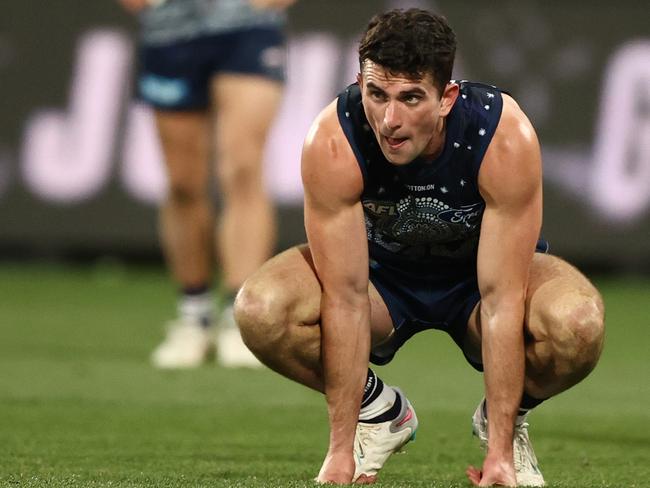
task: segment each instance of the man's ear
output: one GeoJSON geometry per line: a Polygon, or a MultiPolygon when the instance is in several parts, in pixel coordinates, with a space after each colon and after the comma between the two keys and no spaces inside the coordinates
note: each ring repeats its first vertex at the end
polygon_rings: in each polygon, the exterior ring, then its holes
{"type": "Polygon", "coordinates": [[[363,79],[361,74],[359,71],[356,76],[356,80],[360,87],[362,88],[363,86],[363,79]]]}
{"type": "Polygon", "coordinates": [[[441,103],[440,115],[444,117],[448,115],[452,108],[459,94],[459,85],[455,83],[447,83],[441,97],[440,103],[441,103]]]}

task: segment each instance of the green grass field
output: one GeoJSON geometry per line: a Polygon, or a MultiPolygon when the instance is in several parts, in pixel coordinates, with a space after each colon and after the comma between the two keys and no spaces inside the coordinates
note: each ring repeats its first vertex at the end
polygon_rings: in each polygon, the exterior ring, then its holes
{"type": "MultiPolygon", "coordinates": [[[[328,435],[324,402],[320,396],[269,371],[230,371],[211,364],[189,372],[160,372],[149,367],[148,354],[162,336],[162,324],[173,314],[174,290],[162,270],[104,265],[80,268],[49,265],[0,265],[0,486],[95,487],[295,487],[312,486],[326,449],[328,435]]],[[[607,342],[601,363],[591,376],[575,388],[541,406],[531,418],[531,436],[550,487],[650,487],[650,367],[648,363],[650,312],[650,281],[597,280],[607,304],[607,342]]],[[[400,353],[392,365],[376,370],[388,384],[400,384],[416,407],[420,421],[418,437],[405,454],[394,456],[381,473],[379,487],[468,487],[464,472],[467,465],[481,463],[481,452],[471,435],[470,417],[482,395],[482,378],[464,362],[446,334],[431,332],[416,337],[400,353]]]]}

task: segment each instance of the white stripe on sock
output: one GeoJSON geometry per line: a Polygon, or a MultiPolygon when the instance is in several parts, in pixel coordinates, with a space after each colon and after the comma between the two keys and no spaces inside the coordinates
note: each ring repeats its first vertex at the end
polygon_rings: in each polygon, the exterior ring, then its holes
{"type": "Polygon", "coordinates": [[[393,405],[396,398],[396,394],[392,387],[384,384],[384,388],[377,398],[368,405],[360,410],[359,420],[363,421],[372,419],[388,411],[393,405]]]}

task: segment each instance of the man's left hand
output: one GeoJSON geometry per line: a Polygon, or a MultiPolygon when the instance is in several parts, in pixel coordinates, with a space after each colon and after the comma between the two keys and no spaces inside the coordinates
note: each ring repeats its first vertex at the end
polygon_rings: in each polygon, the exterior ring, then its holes
{"type": "Polygon", "coordinates": [[[481,470],[473,466],[469,466],[466,471],[467,476],[473,485],[482,487],[491,486],[507,486],[516,487],[516,478],[513,463],[501,460],[493,459],[488,455],[483,464],[483,469],[481,470]]]}

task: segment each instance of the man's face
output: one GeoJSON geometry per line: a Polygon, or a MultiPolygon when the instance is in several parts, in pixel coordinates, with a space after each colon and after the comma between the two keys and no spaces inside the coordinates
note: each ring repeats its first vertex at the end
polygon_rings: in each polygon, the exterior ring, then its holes
{"type": "Polygon", "coordinates": [[[412,78],[406,75],[394,74],[370,60],[365,60],[358,79],[361,89],[363,107],[369,123],[377,139],[382,152],[388,161],[396,165],[408,164],[418,157],[433,158],[439,154],[444,144],[444,117],[449,113],[458,93],[458,85],[447,85],[442,96],[434,85],[432,76],[428,74],[422,78],[412,78]]]}

